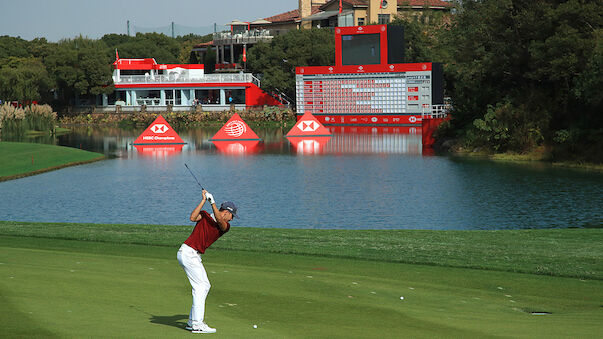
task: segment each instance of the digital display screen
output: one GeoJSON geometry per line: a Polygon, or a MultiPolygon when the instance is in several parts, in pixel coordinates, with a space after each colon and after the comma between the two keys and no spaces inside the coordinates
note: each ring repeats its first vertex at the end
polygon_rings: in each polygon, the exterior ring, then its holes
{"type": "Polygon", "coordinates": [[[360,35],[341,35],[342,43],[342,65],[357,65],[380,64],[380,34],[364,34],[360,35]]]}

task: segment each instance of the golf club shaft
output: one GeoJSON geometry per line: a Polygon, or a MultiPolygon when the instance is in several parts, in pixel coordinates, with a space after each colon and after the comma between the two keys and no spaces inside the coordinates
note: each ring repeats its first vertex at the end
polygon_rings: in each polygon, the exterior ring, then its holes
{"type": "Polygon", "coordinates": [[[200,183],[197,178],[194,174],[190,169],[186,163],[185,162],[185,167],[187,168],[189,172],[193,177],[197,183],[201,188],[203,190],[204,190],[203,186],[200,183]]]}

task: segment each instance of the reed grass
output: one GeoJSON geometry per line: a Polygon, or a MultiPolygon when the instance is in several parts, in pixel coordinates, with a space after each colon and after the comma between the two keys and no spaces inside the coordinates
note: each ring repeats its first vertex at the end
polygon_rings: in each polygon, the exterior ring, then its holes
{"type": "Polygon", "coordinates": [[[4,103],[0,108],[0,130],[4,136],[22,136],[29,133],[36,132],[49,132],[54,129],[57,119],[57,115],[49,105],[40,105],[32,104],[23,108],[14,106],[8,103],[4,103]]]}

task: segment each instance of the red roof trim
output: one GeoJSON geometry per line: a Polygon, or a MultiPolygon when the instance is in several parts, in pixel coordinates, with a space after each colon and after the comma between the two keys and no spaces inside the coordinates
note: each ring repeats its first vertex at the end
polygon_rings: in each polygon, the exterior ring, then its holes
{"type": "Polygon", "coordinates": [[[157,64],[154,58],[136,59],[132,59],[120,58],[113,63],[115,69],[126,70],[148,70],[171,69],[177,68],[190,69],[204,69],[204,64],[157,64]]]}
{"type": "MultiPolygon", "coordinates": [[[[295,9],[290,11],[266,18],[263,19],[269,21],[272,23],[280,23],[293,22],[297,22],[301,20],[300,15],[299,9],[295,9]]],[[[314,14],[321,12],[320,7],[321,6],[312,6],[311,15],[314,14]]]]}

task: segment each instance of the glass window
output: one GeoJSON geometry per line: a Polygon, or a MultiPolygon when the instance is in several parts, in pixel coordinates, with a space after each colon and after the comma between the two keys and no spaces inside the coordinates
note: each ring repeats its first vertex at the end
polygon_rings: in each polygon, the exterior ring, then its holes
{"type": "Polygon", "coordinates": [[[245,104],[245,90],[243,89],[233,89],[231,90],[225,90],[225,96],[226,104],[245,104]]]}
{"type": "Polygon", "coordinates": [[[199,100],[197,101],[201,104],[220,104],[220,93],[218,89],[204,89],[202,90],[195,90],[195,98],[199,100]]]}
{"type": "Polygon", "coordinates": [[[345,14],[340,14],[338,17],[338,26],[340,27],[353,26],[353,13],[347,13],[345,14]]]}
{"type": "Polygon", "coordinates": [[[365,25],[365,18],[358,18],[358,26],[362,26],[365,25]]]}
{"type": "Polygon", "coordinates": [[[388,24],[390,21],[390,15],[388,14],[379,14],[378,17],[378,24],[388,24]]]}

